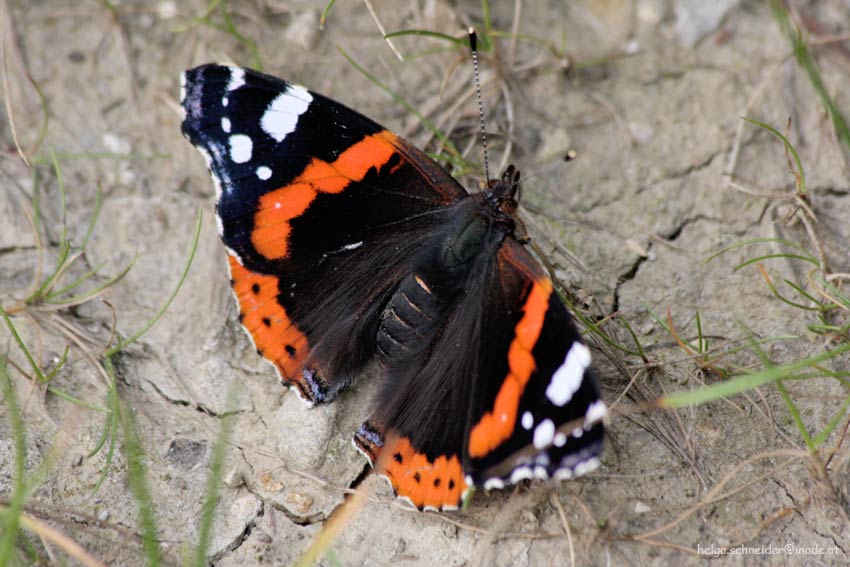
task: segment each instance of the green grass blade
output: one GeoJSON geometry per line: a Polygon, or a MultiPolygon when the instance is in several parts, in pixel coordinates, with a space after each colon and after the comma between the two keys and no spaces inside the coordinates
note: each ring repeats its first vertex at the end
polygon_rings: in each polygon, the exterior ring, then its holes
{"type": "Polygon", "coordinates": [[[5,310],[0,306],[0,317],[2,317],[14,340],[21,350],[40,383],[44,383],[47,381],[46,377],[39,366],[36,363],[29,350],[24,343],[11,320],[5,310]]]}
{"type": "Polygon", "coordinates": [[[98,183],[96,191],[96,198],[94,207],[88,227],[80,245],[80,248],[84,250],[87,246],[93,232],[102,207],[103,195],[102,189],[100,183],[98,183]]]}
{"type": "Polygon", "coordinates": [[[594,321],[582,314],[562,291],[556,287],[556,292],[560,298],[579,322],[590,332],[598,337],[606,344],[615,349],[630,355],[644,358],[638,342],[639,351],[634,351],[616,342],[594,321]]]}
{"type": "Polygon", "coordinates": [[[788,409],[797,428],[804,440],[809,451],[814,454],[816,452],[816,448],[808,431],[803,421],[796,405],[784,385],[782,380],[776,380],[776,386],[788,409]]]}
{"type": "Polygon", "coordinates": [[[768,254],[749,259],[736,266],[732,271],[737,271],[747,266],[764,260],[777,258],[798,259],[812,263],[817,266],[819,266],[819,262],[814,258],[807,256],[795,254],[779,253],[777,254],[768,254]]]}
{"type": "Polygon", "coordinates": [[[52,303],[52,299],[57,297],[74,289],[97,274],[108,262],[104,261],[99,264],[90,270],[60,289],[50,292],[45,298],[45,302],[52,303]]]}
{"type": "MultiPolygon", "coordinates": [[[[138,428],[134,417],[130,410],[119,401],[118,404],[121,429],[123,436],[123,450],[127,463],[127,472],[129,488],[137,504],[142,543],[148,566],[155,567],[161,565],[161,551],[159,545],[158,531],[153,509],[153,499],[148,486],[146,466],[144,462],[144,453],[141,442],[138,436],[138,428]]],[[[107,371],[114,376],[114,369],[109,362],[107,371]]]]}
{"type": "Polygon", "coordinates": [[[466,36],[459,38],[442,33],[423,29],[408,29],[388,33],[384,37],[384,39],[391,39],[396,37],[409,36],[414,36],[429,37],[447,41],[455,45],[463,47],[468,43],[466,36]]]}
{"type": "Polygon", "coordinates": [[[143,336],[163,315],[170,306],[183,284],[188,274],[194,258],[197,249],[202,223],[202,210],[199,209],[193,238],[189,254],[182,273],[174,289],[164,304],[146,324],[126,339],[120,340],[106,351],[105,356],[109,357],[114,355],[143,336]]]}
{"type": "MultiPolygon", "coordinates": [[[[213,446],[209,472],[205,492],[205,496],[198,528],[198,541],[193,558],[190,564],[195,567],[205,567],[208,561],[207,557],[215,515],[215,511],[218,504],[222,480],[224,462],[232,434],[234,417],[233,413],[228,413],[221,419],[221,430],[213,446]]],[[[236,382],[229,387],[227,407],[231,407],[235,398],[236,382]]]]}
{"type": "Polygon", "coordinates": [[[804,290],[798,285],[787,279],[782,280],[789,286],[802,296],[816,304],[820,304],[820,301],[815,297],[804,290]]]}
{"type": "Polygon", "coordinates": [[[787,151],[791,154],[796,164],[799,177],[797,191],[800,194],[805,195],[807,191],[806,186],[804,172],[802,164],[798,154],[793,146],[787,138],[783,134],[773,127],[767,124],[748,117],[740,117],[744,120],[769,131],[783,142],[787,151]]]}
{"type": "Polygon", "coordinates": [[[725,381],[689,391],[663,397],[659,401],[659,406],[667,408],[677,408],[701,404],[735,395],[755,388],[764,384],[777,381],[793,375],[809,367],[834,358],[850,351],[850,344],[844,344],[832,350],[824,352],[818,355],[783,365],[776,365],[756,372],[735,376],[725,381]]]}
{"type": "Polygon", "coordinates": [[[817,448],[821,446],[829,437],[834,430],[843,422],[846,417],[848,409],[850,406],[850,396],[847,396],[839,410],[824,430],[823,430],[816,436],[812,440],[813,445],[817,448]]]}
{"type": "Polygon", "coordinates": [[[4,514],[3,532],[0,536],[0,566],[8,565],[15,553],[15,546],[19,529],[20,516],[24,503],[27,491],[26,486],[26,447],[24,427],[15,391],[5,358],[0,357],[0,389],[2,389],[6,412],[14,443],[14,469],[12,473],[11,499],[4,514]]]}
{"type": "Polygon", "coordinates": [[[828,281],[820,276],[816,276],[816,280],[824,287],[835,300],[845,308],[850,309],[850,297],[844,295],[838,288],[828,281]]]}
{"type": "Polygon", "coordinates": [[[432,123],[405,99],[356,62],[342,47],[336,46],[340,52],[352,66],[382,90],[388,94],[399,104],[412,114],[433,134],[437,137],[449,153],[461,160],[461,154],[450,140],[432,123]]]}
{"type": "Polygon", "coordinates": [[[775,243],[784,245],[801,252],[806,252],[806,250],[798,244],[794,242],[777,238],[763,237],[761,238],[749,239],[729,245],[721,249],[717,252],[704,259],[701,263],[705,264],[712,260],[729,251],[739,248],[755,244],[764,243],[775,243]]]}
{"type": "Polygon", "coordinates": [[[839,139],[850,149],[850,127],[845,117],[832,98],[828,93],[828,90],[823,81],[817,65],[808,49],[800,31],[791,21],[787,8],[782,0],[770,0],[772,9],[782,31],[792,45],[795,57],[801,67],[805,70],[814,89],[819,96],[823,105],[832,119],[835,130],[839,139]]]}
{"type": "Polygon", "coordinates": [[[321,14],[319,25],[320,29],[323,29],[328,16],[330,11],[335,4],[336,0],[329,0],[321,14]]]}
{"type": "Polygon", "coordinates": [[[60,245],[59,254],[55,268],[51,273],[33,293],[23,301],[28,304],[38,301],[44,297],[55,281],[63,271],[70,252],[70,242],[63,240],[60,245]]]}
{"type": "Polygon", "coordinates": [[[95,274],[103,264],[102,264],[79,279],[83,281],[75,281],[73,286],[69,285],[59,291],[54,292],[45,298],[45,303],[56,305],[66,305],[79,304],[89,300],[115,284],[126,276],[134,265],[138,258],[136,257],[120,272],[93,289],[85,293],[75,296],[60,298],[58,296],[78,285],[95,274]]]}

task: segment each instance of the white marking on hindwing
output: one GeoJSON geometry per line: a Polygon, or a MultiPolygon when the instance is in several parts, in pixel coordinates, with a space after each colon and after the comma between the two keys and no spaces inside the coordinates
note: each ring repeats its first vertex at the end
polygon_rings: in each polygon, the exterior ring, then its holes
{"type": "Polygon", "coordinates": [[[312,95],[304,88],[296,85],[289,85],[287,89],[272,100],[261,118],[260,125],[263,131],[278,142],[282,142],[285,137],[296,129],[299,118],[308,108],[313,99],[312,95]]]}
{"type": "Polygon", "coordinates": [[[536,449],[541,450],[550,445],[553,439],[555,431],[555,425],[551,419],[546,419],[538,424],[534,431],[533,440],[533,444],[536,449]]]}
{"type": "Polygon", "coordinates": [[[523,480],[533,478],[533,472],[531,468],[527,466],[520,466],[513,470],[511,474],[510,481],[511,483],[515,484],[523,480]]]}
{"type": "Polygon", "coordinates": [[[592,458],[580,463],[574,468],[574,472],[575,476],[582,476],[594,470],[600,466],[600,460],[596,457],[592,458]]]}
{"type": "Polygon", "coordinates": [[[522,414],[521,423],[524,429],[529,430],[531,429],[534,423],[533,416],[528,410],[522,414]]]}
{"type": "Polygon", "coordinates": [[[252,155],[253,145],[251,138],[243,134],[235,134],[229,137],[230,155],[233,162],[238,163],[244,163],[250,160],[252,155]]]}
{"type": "Polygon", "coordinates": [[[567,437],[563,432],[558,432],[553,439],[553,445],[556,447],[561,447],[565,445],[567,437]]]}
{"type": "Polygon", "coordinates": [[[563,363],[554,373],[545,393],[548,399],[557,406],[564,406],[581,386],[585,371],[589,365],[591,357],[589,349],[581,343],[574,342],[567,354],[563,363]]]}
{"type": "Polygon", "coordinates": [[[607,407],[603,400],[597,400],[590,405],[587,410],[585,416],[585,421],[584,425],[587,430],[593,424],[603,421],[607,414],[607,407]]]}
{"type": "Polygon", "coordinates": [[[500,489],[504,488],[504,481],[498,477],[487,479],[484,483],[483,488],[488,491],[492,489],[500,489]]]}
{"type": "Polygon", "coordinates": [[[267,180],[271,177],[272,173],[271,169],[265,166],[261,166],[256,169],[256,174],[259,179],[263,180],[267,180]]]}
{"type": "Polygon", "coordinates": [[[225,133],[230,133],[231,131],[231,123],[230,119],[226,117],[222,117],[221,121],[221,125],[222,129],[225,133]]]}
{"type": "Polygon", "coordinates": [[[572,469],[567,468],[563,468],[555,471],[552,478],[557,481],[570,479],[574,477],[572,469]]]}

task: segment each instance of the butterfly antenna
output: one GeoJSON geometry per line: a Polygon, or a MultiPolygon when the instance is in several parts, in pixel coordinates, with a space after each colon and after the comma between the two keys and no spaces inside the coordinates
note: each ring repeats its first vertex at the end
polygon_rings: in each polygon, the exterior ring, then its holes
{"type": "Polygon", "coordinates": [[[477,48],[477,35],[474,29],[470,27],[468,34],[472,57],[474,77],[479,114],[482,145],[485,174],[485,184],[488,184],[490,179],[487,148],[487,140],[485,126],[485,117],[480,85],[479,66],[477,48]]]}
{"type": "Polygon", "coordinates": [[[562,158],[556,159],[524,176],[522,181],[525,183],[541,174],[561,166],[563,163],[572,161],[578,157],[578,153],[574,149],[570,149],[562,158]]]}

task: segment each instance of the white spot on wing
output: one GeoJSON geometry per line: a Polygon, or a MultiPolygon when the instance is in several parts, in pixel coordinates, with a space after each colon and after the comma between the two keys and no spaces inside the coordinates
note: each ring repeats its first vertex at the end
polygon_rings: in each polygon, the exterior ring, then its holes
{"type": "Polygon", "coordinates": [[[558,432],[554,437],[553,442],[554,446],[559,447],[561,447],[565,445],[567,438],[567,436],[562,432],[558,432]]]}
{"type": "Polygon", "coordinates": [[[295,130],[300,116],[306,111],[313,99],[309,92],[302,87],[295,85],[290,85],[286,90],[273,99],[265,111],[260,122],[261,127],[267,134],[278,142],[282,141],[286,136],[295,130]]]}
{"type": "Polygon", "coordinates": [[[355,243],[349,244],[343,246],[342,249],[347,251],[354,250],[362,246],[364,241],[360,241],[355,243]]]}
{"type": "Polygon", "coordinates": [[[555,471],[552,478],[557,481],[570,479],[574,477],[572,469],[567,468],[563,468],[555,471]]]}
{"type": "Polygon", "coordinates": [[[536,449],[540,450],[550,445],[553,439],[555,428],[553,421],[550,419],[545,419],[535,428],[533,438],[533,444],[536,449]]]}
{"type": "Polygon", "coordinates": [[[520,466],[513,470],[512,474],[511,472],[510,482],[514,484],[526,479],[530,479],[534,476],[531,468],[527,466],[520,466]]]}
{"type": "Polygon", "coordinates": [[[485,490],[500,489],[504,488],[504,482],[499,478],[491,478],[486,480],[483,486],[485,490]]]}
{"type": "Polygon", "coordinates": [[[527,411],[522,414],[521,423],[524,429],[529,430],[532,428],[534,422],[532,412],[527,411]]]}
{"type": "Polygon", "coordinates": [[[187,77],[184,71],[180,76],[180,99],[181,105],[185,101],[186,97],[186,93],[187,77]]]}
{"type": "Polygon", "coordinates": [[[243,134],[235,134],[229,137],[230,155],[233,162],[238,163],[245,163],[251,159],[253,144],[251,138],[243,134]]]}
{"type": "Polygon", "coordinates": [[[546,396],[554,405],[561,406],[566,404],[580,387],[586,369],[590,363],[590,350],[584,345],[576,341],[571,347],[563,363],[555,372],[546,390],[546,396]]]}
{"type": "Polygon", "coordinates": [[[600,460],[596,457],[592,458],[580,463],[575,467],[574,472],[575,476],[581,476],[593,471],[600,465],[600,460]]]}
{"type": "Polygon", "coordinates": [[[231,133],[231,124],[230,119],[226,117],[222,117],[221,122],[221,126],[223,131],[227,133],[231,133]]]}
{"type": "Polygon", "coordinates": [[[256,174],[259,179],[263,180],[267,180],[271,177],[272,173],[271,169],[265,166],[261,166],[256,169],[256,174]]]}
{"type": "Polygon", "coordinates": [[[607,416],[607,405],[601,400],[597,400],[590,405],[587,410],[585,416],[585,427],[601,421],[607,416]]]}
{"type": "Polygon", "coordinates": [[[231,73],[230,79],[227,86],[227,91],[233,91],[239,88],[245,84],[245,72],[243,68],[233,67],[229,69],[231,73]]]}

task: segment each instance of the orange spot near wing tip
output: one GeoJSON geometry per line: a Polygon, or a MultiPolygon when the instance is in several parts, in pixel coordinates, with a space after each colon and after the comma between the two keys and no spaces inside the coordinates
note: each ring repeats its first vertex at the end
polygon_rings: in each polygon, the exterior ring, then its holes
{"type": "Polygon", "coordinates": [[[508,354],[509,373],[502,384],[494,402],[493,410],[485,413],[470,431],[468,450],[471,457],[476,458],[483,457],[509,438],[515,428],[519,402],[525,387],[536,367],[532,353],[541,333],[552,290],[552,284],[546,277],[534,281],[523,307],[523,316],[515,327],[515,336],[510,346],[508,354]]]}
{"type": "Polygon", "coordinates": [[[459,506],[462,495],[467,486],[463,477],[461,464],[457,455],[442,455],[430,461],[425,454],[417,452],[406,437],[390,436],[386,441],[380,455],[376,470],[388,478],[394,490],[399,497],[406,497],[418,508],[432,507],[438,509],[459,506]]]}
{"type": "Polygon", "coordinates": [[[229,255],[229,260],[233,289],[239,304],[242,323],[252,337],[257,348],[263,356],[276,365],[287,382],[299,382],[309,348],[306,336],[297,329],[278,300],[280,282],[277,277],[253,272],[244,267],[235,257],[229,255]]]}

